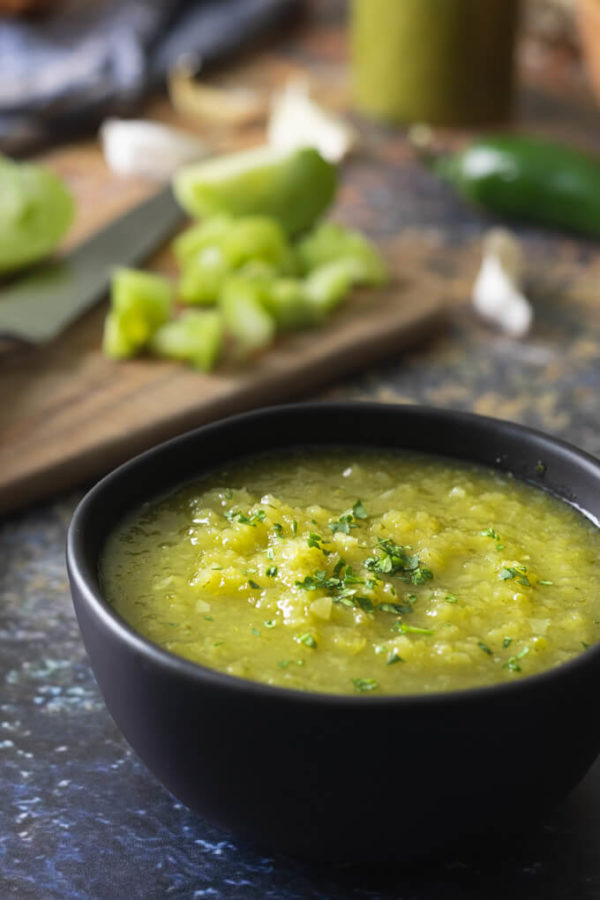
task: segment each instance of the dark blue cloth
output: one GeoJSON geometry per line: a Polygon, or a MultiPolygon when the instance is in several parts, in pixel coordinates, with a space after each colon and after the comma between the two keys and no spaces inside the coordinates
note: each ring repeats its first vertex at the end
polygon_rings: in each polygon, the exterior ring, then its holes
{"type": "Polygon", "coordinates": [[[169,66],[181,55],[190,53],[198,56],[206,63],[215,62],[243,47],[274,26],[301,4],[302,0],[94,0],[71,0],[36,18],[4,19],[0,22],[0,150],[4,152],[23,152],[94,125],[105,115],[131,113],[147,91],[162,81],[169,66]]]}

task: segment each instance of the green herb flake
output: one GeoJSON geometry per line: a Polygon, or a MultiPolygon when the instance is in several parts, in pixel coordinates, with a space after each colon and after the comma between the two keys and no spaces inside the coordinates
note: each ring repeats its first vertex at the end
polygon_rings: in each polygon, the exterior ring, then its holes
{"type": "Polygon", "coordinates": [[[409,554],[410,547],[396,544],[393,540],[378,538],[377,545],[374,550],[375,555],[365,560],[365,568],[380,574],[394,576],[405,582],[415,585],[422,584],[433,577],[433,573],[426,566],[422,565],[417,554],[409,554]]]}
{"type": "Polygon", "coordinates": [[[266,576],[269,577],[276,577],[278,571],[277,566],[271,566],[267,568],[266,572],[266,576]]]}
{"type": "Polygon", "coordinates": [[[316,640],[312,634],[308,633],[304,633],[304,634],[296,636],[294,638],[297,642],[302,644],[312,649],[317,649],[317,644],[316,640]]]}
{"type": "Polygon", "coordinates": [[[353,516],[357,519],[367,519],[368,515],[362,503],[359,498],[355,503],[352,509],[353,516]]]}
{"type": "Polygon", "coordinates": [[[296,665],[300,667],[303,667],[305,664],[305,660],[303,659],[300,659],[296,660],[296,665]]]}
{"type": "Polygon", "coordinates": [[[432,635],[436,632],[432,629],[422,628],[414,626],[407,625],[402,622],[398,622],[395,627],[395,630],[399,630],[400,632],[405,634],[424,635],[432,635]]]}
{"type": "Polygon", "coordinates": [[[588,650],[589,649],[591,645],[586,642],[582,640],[581,642],[580,642],[584,650],[588,650]]]}
{"type": "Polygon", "coordinates": [[[489,537],[497,541],[501,540],[500,535],[492,528],[490,527],[480,532],[481,536],[489,537]]]}
{"type": "Polygon", "coordinates": [[[327,543],[321,536],[315,533],[310,532],[307,540],[307,544],[309,548],[315,548],[319,550],[326,555],[330,555],[330,551],[323,547],[322,544],[327,543]]]}
{"type": "Polygon", "coordinates": [[[503,567],[498,574],[498,578],[501,580],[510,580],[515,579],[520,584],[526,586],[530,586],[529,580],[526,574],[527,570],[525,566],[519,565],[521,566],[507,567],[503,567]]]}
{"type": "Polygon", "coordinates": [[[254,636],[258,637],[260,636],[260,632],[257,628],[253,627],[251,628],[251,632],[254,636]]]}
{"type": "Polygon", "coordinates": [[[274,558],[274,550],[272,547],[268,547],[266,551],[266,555],[269,560],[273,560],[274,558]]]}
{"type": "Polygon", "coordinates": [[[232,488],[228,488],[224,491],[224,495],[226,499],[232,499],[233,493],[231,489],[232,488]]]}
{"type": "Polygon", "coordinates": [[[507,636],[503,640],[503,648],[508,648],[512,642],[512,638],[507,636]]]}
{"type": "Polygon", "coordinates": [[[493,655],[493,651],[483,642],[479,640],[478,645],[478,646],[482,651],[488,655],[493,655]]]}
{"type": "Polygon", "coordinates": [[[516,657],[513,656],[506,661],[503,665],[503,667],[515,672],[520,672],[521,668],[518,662],[516,657]]]}
{"type": "Polygon", "coordinates": [[[496,551],[500,552],[505,549],[505,545],[501,543],[497,543],[496,546],[496,551]]]}
{"type": "Polygon", "coordinates": [[[283,532],[283,526],[279,523],[274,523],[273,525],[273,529],[275,532],[277,536],[281,536],[283,532]]]}
{"type": "Polygon", "coordinates": [[[251,589],[256,590],[260,590],[261,586],[253,580],[248,580],[248,585],[251,589]]]}
{"type": "Polygon", "coordinates": [[[445,601],[449,603],[454,604],[458,603],[458,599],[455,594],[450,593],[445,596],[445,601]]]}
{"type": "Polygon", "coordinates": [[[388,656],[386,662],[386,666],[392,665],[399,662],[404,662],[404,659],[398,655],[394,650],[388,656]]]}
{"type": "Polygon", "coordinates": [[[370,692],[375,691],[378,687],[378,682],[371,678],[353,678],[351,680],[356,690],[361,693],[370,692]]]}
{"type": "Polygon", "coordinates": [[[277,624],[277,620],[265,620],[263,624],[267,629],[271,629],[275,628],[277,624]]]}
{"type": "Polygon", "coordinates": [[[213,647],[215,647],[215,648],[223,645],[224,642],[222,641],[218,641],[213,643],[213,647]]]}
{"type": "Polygon", "coordinates": [[[296,537],[298,532],[298,524],[297,520],[294,519],[292,522],[292,527],[291,525],[293,537],[296,537]]]}
{"type": "Polygon", "coordinates": [[[213,621],[213,617],[209,615],[207,615],[203,618],[207,621],[213,621]]]}
{"type": "Polygon", "coordinates": [[[537,461],[535,468],[536,474],[542,476],[546,474],[547,470],[547,464],[540,460],[537,461]]]}
{"type": "Polygon", "coordinates": [[[519,653],[516,654],[516,659],[520,659],[519,660],[523,658],[530,652],[530,649],[527,645],[526,647],[522,649],[519,653]]]}
{"type": "Polygon", "coordinates": [[[537,584],[544,586],[549,586],[553,585],[553,581],[549,580],[539,580],[538,579],[537,584]]]}
{"type": "Polygon", "coordinates": [[[291,660],[279,660],[276,665],[282,669],[283,669],[287,668],[290,664],[291,660]]]}

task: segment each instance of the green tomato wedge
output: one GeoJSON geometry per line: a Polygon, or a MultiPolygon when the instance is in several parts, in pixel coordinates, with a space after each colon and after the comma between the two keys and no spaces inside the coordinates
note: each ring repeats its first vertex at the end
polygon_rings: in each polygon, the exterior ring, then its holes
{"type": "Polygon", "coordinates": [[[290,235],[298,234],[311,226],[324,212],[334,199],[337,183],[337,173],[335,167],[323,159],[315,149],[306,148],[291,152],[284,152],[265,146],[183,167],[174,175],[174,192],[182,207],[193,217],[207,217],[219,214],[228,214],[233,216],[262,215],[274,217],[290,235]]]}
{"type": "Polygon", "coordinates": [[[306,296],[317,318],[323,318],[347,298],[352,286],[356,281],[356,266],[354,260],[343,259],[330,262],[315,269],[304,281],[304,288],[306,296]]]}
{"type": "Polygon", "coordinates": [[[325,264],[344,258],[352,259],[355,264],[354,284],[377,286],[387,283],[388,277],[387,267],[379,251],[370,240],[358,231],[350,230],[331,222],[327,222],[319,225],[297,244],[296,252],[303,272],[308,273],[325,264]]]}
{"type": "Polygon", "coordinates": [[[164,325],[153,335],[150,345],[151,351],[159,356],[186,362],[195,368],[204,371],[209,371],[214,368],[221,354],[223,345],[223,325],[220,314],[215,311],[187,311],[178,318],[164,325]]]}
{"type": "Polygon", "coordinates": [[[294,257],[285,232],[280,224],[273,218],[265,216],[247,216],[233,221],[222,238],[220,245],[227,260],[233,269],[254,261],[261,261],[286,274],[293,270],[295,263],[294,257]]]}
{"type": "Polygon", "coordinates": [[[0,156],[0,274],[7,273],[39,261],[51,253],[66,233],[72,222],[74,214],[74,201],[64,182],[54,173],[37,165],[25,163],[17,163],[0,156]]]}
{"type": "Polygon", "coordinates": [[[168,280],[159,275],[125,268],[120,268],[113,275],[111,285],[111,309],[106,320],[103,339],[103,349],[106,355],[112,358],[126,358],[136,355],[144,348],[155,331],[169,319],[172,311],[172,287],[168,280]]]}
{"type": "Polygon", "coordinates": [[[232,270],[219,246],[209,245],[200,251],[185,264],[178,286],[179,297],[184,304],[209,305],[216,303],[221,289],[225,280],[232,270]]]}
{"type": "Polygon", "coordinates": [[[280,278],[270,282],[265,288],[263,303],[268,312],[273,316],[279,330],[297,330],[316,324],[319,318],[314,305],[307,297],[304,283],[300,279],[288,278],[280,278]]]}
{"type": "Polygon", "coordinates": [[[273,341],[276,330],[276,321],[264,308],[265,285],[256,280],[233,276],[227,280],[219,300],[225,326],[229,334],[235,339],[238,351],[244,356],[268,346],[273,341]]]}
{"type": "Polygon", "coordinates": [[[181,232],[171,245],[172,249],[180,267],[184,267],[201,253],[205,249],[210,246],[216,246],[220,248],[222,240],[231,226],[233,220],[228,216],[215,216],[205,221],[197,223],[181,232]]]}

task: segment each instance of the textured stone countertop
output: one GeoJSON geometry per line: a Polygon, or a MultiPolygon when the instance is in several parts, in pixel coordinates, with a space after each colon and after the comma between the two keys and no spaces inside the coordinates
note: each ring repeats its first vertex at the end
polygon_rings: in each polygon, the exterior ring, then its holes
{"type": "MultiPolygon", "coordinates": [[[[108,715],[88,666],[69,597],[63,558],[65,533],[78,493],[5,519],[0,532],[0,897],[35,898],[285,898],[397,898],[401,900],[493,900],[499,898],[598,900],[600,890],[600,762],[558,810],[520,841],[411,868],[325,868],[265,855],[219,831],[175,801],[135,758],[108,715]]],[[[535,307],[535,328],[524,342],[514,342],[478,325],[468,307],[468,291],[477,263],[477,242],[488,219],[468,209],[411,159],[405,135],[362,125],[365,150],[346,168],[339,213],[383,239],[395,235],[399,253],[420,254],[425,264],[446,276],[453,311],[448,329],[426,345],[323,392],[320,397],[355,397],[426,403],[471,410],[528,423],[566,438],[595,454],[600,454],[600,265],[595,245],[531,228],[519,230],[527,249],[529,283],[535,307]]],[[[522,65],[527,86],[521,97],[521,114],[529,127],[547,133],[566,133],[590,146],[600,145],[598,119],[574,62],[558,57],[551,64],[526,48],[522,65]]],[[[342,44],[336,18],[323,13],[320,28],[282,43],[280,53],[300,66],[339,65],[342,44]]]]}

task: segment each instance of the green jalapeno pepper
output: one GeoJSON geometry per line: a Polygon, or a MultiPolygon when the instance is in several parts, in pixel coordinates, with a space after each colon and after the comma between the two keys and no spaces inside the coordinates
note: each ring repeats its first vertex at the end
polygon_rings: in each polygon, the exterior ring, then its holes
{"type": "Polygon", "coordinates": [[[569,146],[539,138],[507,134],[480,138],[460,152],[434,159],[433,170],[454,186],[462,198],[501,215],[551,227],[561,228],[600,237],[600,159],[569,146]]]}

